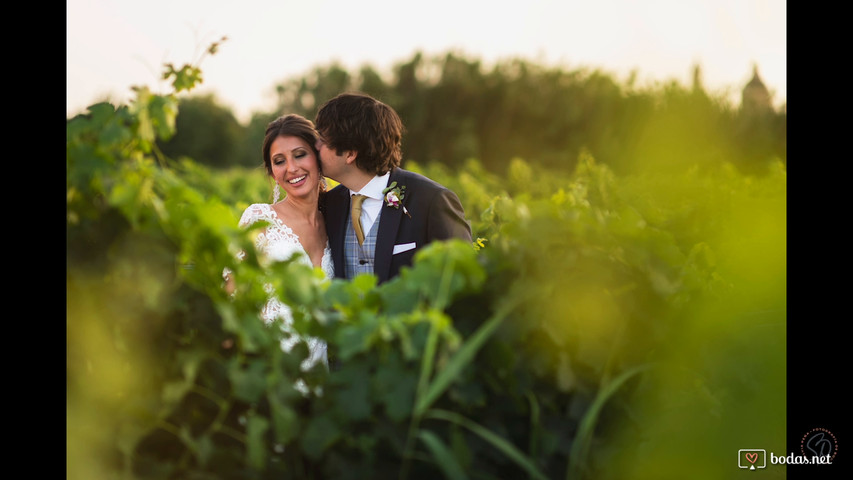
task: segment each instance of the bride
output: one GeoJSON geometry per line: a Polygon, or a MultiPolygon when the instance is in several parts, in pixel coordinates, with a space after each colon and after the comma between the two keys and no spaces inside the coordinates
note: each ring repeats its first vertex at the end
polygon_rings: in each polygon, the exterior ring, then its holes
{"type": "MultiPolygon", "coordinates": [[[[258,253],[268,261],[285,261],[295,253],[300,254],[300,260],[308,265],[321,268],[327,278],[334,278],[334,267],[322,213],[319,209],[319,193],[325,190],[325,180],[320,170],[319,157],[315,148],[317,134],[312,122],[299,115],[289,114],[277,118],[267,126],[263,146],[263,155],[266,172],[275,182],[273,204],[259,203],[250,205],[243,213],[239,222],[240,227],[247,227],[261,220],[271,223],[256,238],[255,243],[258,253]],[[282,189],[285,197],[279,201],[282,189]]],[[[300,365],[304,372],[321,362],[328,369],[327,349],[324,341],[302,336],[292,328],[293,319],[290,308],[274,297],[270,297],[261,312],[261,318],[268,324],[280,319],[285,336],[281,343],[282,349],[288,353],[301,339],[309,345],[309,355],[300,365]]],[[[234,283],[229,271],[224,274],[228,292],[233,293],[234,283]]],[[[304,383],[300,380],[296,386],[305,393],[304,383]]]]}

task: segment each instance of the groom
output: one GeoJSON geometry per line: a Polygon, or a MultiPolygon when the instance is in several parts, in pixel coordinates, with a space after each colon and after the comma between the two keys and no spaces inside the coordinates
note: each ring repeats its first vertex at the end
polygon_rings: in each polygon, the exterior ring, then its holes
{"type": "Polygon", "coordinates": [[[389,106],[367,95],[359,93],[343,93],[326,102],[316,114],[315,125],[320,135],[316,145],[324,175],[340,183],[325,195],[325,221],[337,278],[352,278],[361,273],[376,274],[379,284],[395,277],[403,266],[411,265],[416,251],[434,240],[458,238],[471,242],[471,231],[459,199],[454,192],[428,178],[401,168],[401,139],[404,127],[398,114],[389,106]]]}

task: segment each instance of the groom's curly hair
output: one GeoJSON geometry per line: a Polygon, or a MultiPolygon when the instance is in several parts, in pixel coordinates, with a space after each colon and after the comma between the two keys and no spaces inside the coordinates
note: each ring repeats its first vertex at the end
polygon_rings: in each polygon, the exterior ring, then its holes
{"type": "Polygon", "coordinates": [[[356,164],[361,170],[379,175],[383,175],[394,168],[399,167],[402,159],[401,141],[404,129],[401,119],[394,109],[386,104],[366,94],[358,92],[348,92],[337,95],[321,106],[313,122],[322,139],[328,147],[335,150],[339,156],[345,150],[357,151],[356,164]]]}

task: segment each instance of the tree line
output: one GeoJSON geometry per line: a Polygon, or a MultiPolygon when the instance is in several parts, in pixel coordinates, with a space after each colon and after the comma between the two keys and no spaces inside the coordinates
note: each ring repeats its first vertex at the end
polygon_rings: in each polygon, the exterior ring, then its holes
{"type": "Polygon", "coordinates": [[[563,172],[572,172],[581,153],[586,151],[618,173],[731,163],[748,173],[759,172],[778,159],[786,164],[786,109],[769,108],[747,115],[740,106],[733,106],[721,93],[709,92],[702,83],[700,67],[695,66],[693,84],[686,86],[670,80],[639,88],[634,74],[624,83],[599,70],[548,67],[520,58],[502,60],[489,69],[480,61],[455,53],[427,56],[419,52],[394,66],[387,80],[369,63],[352,72],[335,62],[286,79],[277,85],[278,101],[267,111],[254,112],[245,126],[211,94],[184,97],[180,100],[176,135],[159,146],[170,157],[186,156],[212,167],[257,166],[261,164],[260,148],[266,124],[282,113],[297,113],[312,119],[322,102],[344,91],[363,91],[396,108],[406,127],[403,143],[404,160],[453,166],[475,157],[492,173],[504,173],[513,158],[522,158],[535,166],[563,172]]]}

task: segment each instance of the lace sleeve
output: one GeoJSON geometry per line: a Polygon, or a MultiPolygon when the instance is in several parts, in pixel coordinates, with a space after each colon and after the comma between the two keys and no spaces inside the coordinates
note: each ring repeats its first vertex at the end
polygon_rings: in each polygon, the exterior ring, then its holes
{"type": "MultiPolygon", "coordinates": [[[[252,204],[244,210],[238,223],[238,226],[242,228],[247,228],[259,220],[263,219],[263,206],[260,204],[252,204]]],[[[231,269],[224,266],[222,276],[225,281],[229,281],[229,276],[233,273],[231,269]]],[[[236,258],[241,261],[245,258],[246,252],[242,250],[236,253],[236,258]]]]}
{"type": "Polygon", "coordinates": [[[244,210],[238,225],[243,228],[247,228],[259,220],[268,220],[268,218],[265,214],[264,204],[252,204],[244,210]]]}

